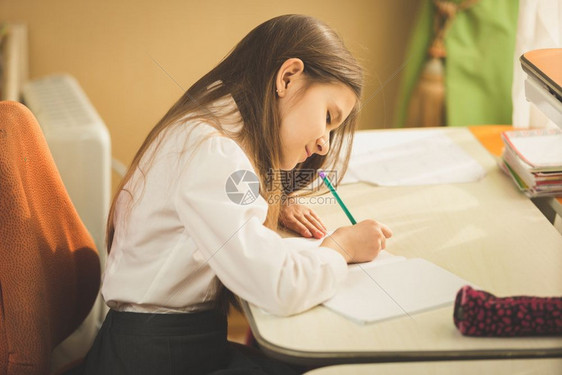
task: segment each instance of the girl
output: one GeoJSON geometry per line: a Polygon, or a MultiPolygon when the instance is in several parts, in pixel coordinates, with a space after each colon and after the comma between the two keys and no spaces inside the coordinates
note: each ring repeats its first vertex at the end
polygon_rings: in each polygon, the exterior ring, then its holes
{"type": "Polygon", "coordinates": [[[371,220],[338,229],[317,247],[294,248],[275,232],[280,217],[286,226],[306,236],[323,237],[326,229],[314,213],[302,206],[282,204],[287,196],[311,182],[316,176],[305,172],[323,167],[339,168],[342,176],[349,158],[350,146],[341,161],[340,150],[351,143],[362,85],[362,71],[335,33],[316,19],[298,15],[286,15],[269,20],[252,30],[221,63],[192,86],[152,130],[135,157],[112,204],[108,224],[108,258],[103,281],[102,294],[110,310],[85,362],[85,374],[200,374],[213,372],[250,374],[289,373],[291,369],[281,364],[245,353],[226,341],[226,308],[232,293],[274,314],[289,315],[304,311],[331,297],[346,274],[347,263],[371,261],[385,245],[392,232],[384,225],[371,220]],[[289,182],[282,177],[291,171],[289,182]]]}

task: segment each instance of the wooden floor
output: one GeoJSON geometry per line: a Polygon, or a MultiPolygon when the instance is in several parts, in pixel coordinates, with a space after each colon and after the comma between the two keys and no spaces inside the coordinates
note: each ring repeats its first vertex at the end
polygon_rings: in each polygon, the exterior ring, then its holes
{"type": "Polygon", "coordinates": [[[228,318],[228,340],[231,341],[243,344],[245,343],[246,338],[249,328],[249,326],[245,317],[242,313],[231,307],[228,318]]]}

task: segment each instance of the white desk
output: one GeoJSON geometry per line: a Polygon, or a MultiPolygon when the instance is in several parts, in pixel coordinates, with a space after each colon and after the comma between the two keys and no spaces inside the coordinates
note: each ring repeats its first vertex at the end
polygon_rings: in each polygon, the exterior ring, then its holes
{"type": "Polygon", "coordinates": [[[350,365],[331,366],[322,368],[307,372],[306,375],[411,375],[472,375],[477,374],[486,375],[490,374],[497,375],[558,375],[562,374],[562,359],[493,360],[457,361],[425,362],[397,363],[350,365]]]}
{"type": "MultiPolygon", "coordinates": [[[[388,224],[395,234],[387,244],[387,251],[408,257],[423,257],[498,296],[519,295],[562,296],[562,237],[531,201],[520,193],[509,178],[498,169],[494,160],[466,128],[445,128],[445,132],[483,165],[488,175],[481,181],[463,184],[387,188],[356,184],[338,187],[338,191],[357,220],[372,218],[388,224]]],[[[532,338],[474,338],[461,336],[452,322],[453,306],[369,325],[359,325],[340,316],[321,306],[295,316],[283,318],[270,315],[252,305],[242,304],[260,348],[270,355],[293,363],[325,365],[343,363],[380,362],[424,360],[562,357],[562,337],[532,338]]],[[[345,215],[337,205],[319,205],[313,207],[331,230],[349,224],[345,215]]]]}

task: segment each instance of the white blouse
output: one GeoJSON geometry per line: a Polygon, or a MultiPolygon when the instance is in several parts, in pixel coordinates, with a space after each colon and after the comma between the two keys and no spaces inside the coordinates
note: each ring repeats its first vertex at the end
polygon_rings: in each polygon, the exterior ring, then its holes
{"type": "Polygon", "coordinates": [[[347,267],[344,257],[332,249],[305,244],[300,248],[294,248],[294,242],[284,239],[263,225],[269,207],[261,196],[248,204],[237,204],[230,199],[225,185],[233,172],[244,170],[255,172],[250,161],[240,146],[232,139],[219,135],[214,127],[203,123],[194,127],[187,120],[170,127],[150,162],[147,153],[139,165],[152,165],[144,175],[138,169],[118,198],[114,216],[115,232],[103,279],[102,294],[109,307],[122,311],[169,313],[208,309],[216,295],[217,278],[236,295],[274,314],[289,315],[306,310],[330,298],[346,275],[347,267]]]}

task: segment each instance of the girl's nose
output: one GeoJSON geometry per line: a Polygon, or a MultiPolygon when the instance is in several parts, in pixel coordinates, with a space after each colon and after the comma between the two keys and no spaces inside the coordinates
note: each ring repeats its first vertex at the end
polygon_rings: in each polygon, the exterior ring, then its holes
{"type": "Polygon", "coordinates": [[[321,137],[317,140],[316,147],[317,148],[316,152],[321,155],[326,155],[329,149],[329,137],[321,137]]]}

